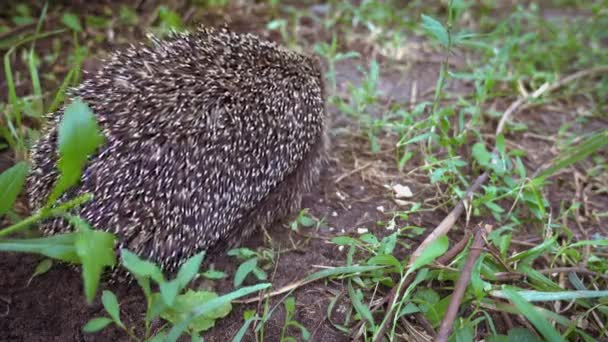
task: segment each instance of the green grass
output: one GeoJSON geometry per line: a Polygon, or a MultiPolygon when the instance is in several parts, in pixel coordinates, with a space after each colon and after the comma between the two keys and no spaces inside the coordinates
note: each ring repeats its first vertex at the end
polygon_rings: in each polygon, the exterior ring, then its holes
{"type": "MultiPolygon", "coordinates": [[[[303,276],[303,281],[333,280],[341,282],[343,291],[331,299],[326,317],[335,329],[367,341],[407,338],[406,325],[423,319],[432,330],[438,330],[470,248],[470,244],[444,265],[435,261],[456,242],[444,236],[428,247],[410,266],[411,240],[435,227],[413,227],[407,220],[434,212],[441,218],[454,207],[477,177],[485,171],[490,177],[469,203],[453,232],[484,223],[494,226],[475,265],[452,331],[452,339],[468,340],[482,336],[491,341],[518,339],[579,340],[590,341],[608,337],[607,275],[608,237],[595,227],[605,222],[608,212],[588,210],[589,201],[601,201],[608,191],[606,150],[608,130],[598,122],[605,121],[608,90],[608,13],[602,1],[554,1],[557,11],[551,14],[535,3],[504,9],[493,2],[449,1],[442,5],[415,0],[404,6],[392,1],[368,0],[355,4],[330,0],[323,15],[314,18],[320,39],[307,47],[299,33],[303,21],[312,14],[306,9],[290,7],[278,1],[269,1],[265,29],[278,32],[284,43],[295,50],[316,52],[325,61],[330,110],[349,120],[349,126],[337,129],[337,139],[363,139],[367,144],[363,151],[350,151],[381,165],[404,183],[415,178],[429,198],[414,197],[408,208],[391,211],[376,227],[396,226],[389,235],[380,228],[359,236],[335,236],[330,242],[347,250],[344,266],[303,276]],[[420,89],[416,103],[388,99],[381,89],[386,76],[409,62],[391,59],[397,50],[413,46],[423,41],[425,53],[438,57],[433,67],[439,76],[433,90],[420,89]],[[345,86],[338,84],[338,65],[353,66],[361,80],[345,86]],[[575,177],[584,178],[587,188],[577,195],[554,197],[564,183],[576,189],[575,177]],[[528,322],[500,332],[498,318],[517,314],[528,322]],[[551,151],[535,149],[521,143],[526,135],[551,142],[551,151]],[[522,105],[497,134],[496,129],[508,106],[520,99],[522,105]],[[350,302],[343,320],[334,319],[333,310],[343,296],[350,302]],[[347,49],[351,41],[361,41],[377,55],[347,49]],[[374,304],[396,287],[402,295],[380,306],[374,304]],[[561,84],[560,80],[584,70],[594,71],[561,84]],[[543,116],[556,127],[533,121],[543,116]],[[520,240],[536,236],[532,244],[520,240]]],[[[6,215],[10,224],[0,230],[0,250],[43,254],[49,258],[81,264],[87,301],[96,297],[101,271],[116,264],[113,248],[114,236],[92,228],[84,221],[69,212],[90,197],[66,199],[61,195],[78,181],[85,159],[103,143],[92,114],[82,102],[67,103],[60,141],[60,179],[45,209],[23,218],[13,208],[29,168],[27,154],[47,114],[64,106],[66,90],[80,81],[83,62],[113,24],[129,32],[145,19],[123,4],[116,19],[110,14],[83,16],[46,6],[37,18],[29,5],[16,6],[6,30],[23,25],[34,25],[27,33],[0,41],[7,92],[1,105],[0,147],[18,162],[0,175],[0,215],[6,215]],[[74,233],[45,238],[21,239],[13,238],[43,218],[65,216],[76,229],[74,233]],[[50,13],[60,19],[58,26],[42,29],[50,13]],[[61,74],[43,72],[56,65],[66,66],[61,74]],[[41,49],[41,42],[53,41],[52,48],[41,49]]],[[[94,333],[113,323],[135,340],[152,340],[188,333],[195,338],[231,312],[234,299],[269,288],[269,283],[243,287],[246,281],[271,281],[268,270],[282,261],[279,252],[266,248],[258,250],[236,249],[230,252],[240,263],[232,277],[234,289],[221,297],[213,292],[187,290],[187,286],[197,274],[215,280],[228,276],[220,270],[199,271],[202,255],[193,258],[173,280],[167,280],[157,267],[123,250],[121,263],[137,280],[148,302],[141,337],[121,321],[117,296],[104,289],[101,297],[107,316],[91,319],[84,329],[94,333]],[[160,331],[150,331],[151,320],[162,316],[165,324],[160,331]]],[[[264,341],[267,322],[283,308],[282,341],[308,338],[313,330],[297,321],[296,286],[271,304],[269,297],[255,310],[247,310],[235,341],[252,332],[257,340],[264,341]]],[[[162,5],[148,18],[149,30],[159,35],[189,27],[178,10],[162,5]]],[[[305,209],[289,225],[293,231],[321,226],[305,209]]],[[[230,7],[225,1],[203,1],[200,9],[230,7]]],[[[41,274],[51,266],[46,258],[35,273],[41,274]]]]}

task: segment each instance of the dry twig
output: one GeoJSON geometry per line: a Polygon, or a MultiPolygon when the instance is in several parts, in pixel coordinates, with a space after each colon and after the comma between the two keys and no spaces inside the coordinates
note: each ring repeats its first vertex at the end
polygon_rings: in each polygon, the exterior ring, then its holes
{"type": "Polygon", "coordinates": [[[474,241],[470,249],[470,251],[460,276],[455,286],[451,300],[441,324],[435,341],[439,342],[443,342],[447,341],[452,329],[454,321],[458,313],[463,296],[471,278],[472,270],[483,248],[486,234],[491,230],[491,226],[487,225],[483,228],[479,225],[475,232],[474,241]]]}

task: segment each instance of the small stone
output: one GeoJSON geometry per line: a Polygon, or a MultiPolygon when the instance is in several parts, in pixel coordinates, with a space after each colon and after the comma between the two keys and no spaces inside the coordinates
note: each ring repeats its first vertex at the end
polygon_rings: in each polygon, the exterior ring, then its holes
{"type": "Polygon", "coordinates": [[[413,194],[409,187],[399,184],[395,184],[392,188],[395,193],[395,197],[398,198],[409,198],[413,197],[413,194]]]}
{"type": "Polygon", "coordinates": [[[361,235],[364,234],[368,233],[368,229],[366,228],[358,228],[357,231],[357,233],[361,235]]]}

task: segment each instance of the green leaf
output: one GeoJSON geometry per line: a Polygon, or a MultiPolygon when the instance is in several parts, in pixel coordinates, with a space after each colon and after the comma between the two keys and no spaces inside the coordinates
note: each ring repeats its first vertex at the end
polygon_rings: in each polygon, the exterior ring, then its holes
{"type": "Polygon", "coordinates": [[[184,288],[197,274],[204,257],[205,252],[200,252],[187,260],[180,268],[177,275],[176,279],[178,280],[180,286],[180,290],[184,288]]]}
{"type": "Polygon", "coordinates": [[[272,285],[268,283],[263,283],[252,286],[245,287],[222,296],[212,299],[205,303],[194,308],[188,316],[172,327],[167,337],[166,341],[171,342],[177,341],[177,340],[182,333],[195,318],[206,314],[224,306],[226,304],[236,299],[247,295],[270,287],[272,285]]]}
{"type": "MultiPolygon", "coordinates": [[[[162,318],[174,324],[176,324],[187,317],[190,312],[195,308],[217,298],[217,294],[213,292],[188,290],[187,292],[176,297],[174,305],[160,315],[162,318]]],[[[230,302],[226,302],[213,310],[197,317],[188,326],[188,330],[191,332],[202,332],[214,326],[215,320],[224,317],[230,313],[232,309],[230,302]]]]}
{"type": "Polygon", "coordinates": [[[399,317],[404,316],[402,315],[407,315],[419,312],[421,311],[419,307],[413,303],[410,302],[404,306],[401,310],[398,316],[399,317]]]}
{"type": "Polygon", "coordinates": [[[397,237],[398,233],[396,232],[392,234],[383,238],[380,245],[379,252],[385,254],[392,254],[397,242],[397,237]]]}
{"type": "Polygon", "coordinates": [[[254,251],[250,249],[246,248],[235,248],[237,249],[232,249],[227,252],[227,255],[231,256],[235,256],[242,259],[249,259],[257,255],[258,254],[254,251]]]}
{"type": "Polygon", "coordinates": [[[443,235],[438,238],[429,245],[425,249],[416,260],[415,259],[411,266],[407,271],[406,275],[408,275],[414,271],[434,261],[438,257],[444,254],[447,250],[449,246],[449,240],[447,236],[443,235]]]}
{"type": "Polygon", "coordinates": [[[124,328],[124,326],[120,319],[120,315],[119,304],[117,299],[113,292],[106,290],[102,291],[102,303],[106,311],[111,317],[116,324],[124,328]]]}
{"type": "Polygon", "coordinates": [[[108,325],[113,322],[112,319],[105,317],[97,317],[88,321],[83,328],[83,331],[88,333],[92,333],[100,331],[106,327],[108,325]]]}
{"type": "Polygon", "coordinates": [[[257,257],[254,257],[242,263],[238,268],[235,274],[234,279],[234,287],[236,288],[240,287],[245,279],[249,273],[251,273],[256,266],[258,261],[257,257]]]}
{"type": "Polygon", "coordinates": [[[338,236],[331,239],[331,242],[338,245],[357,245],[359,244],[357,240],[351,237],[347,236],[338,236]]]}
{"type": "Polygon", "coordinates": [[[181,16],[177,12],[173,11],[168,7],[164,5],[160,5],[158,9],[158,15],[161,22],[161,28],[165,29],[165,30],[169,29],[173,29],[178,31],[184,29],[184,25],[181,16]]]}
{"type": "Polygon", "coordinates": [[[507,341],[510,342],[543,342],[538,338],[536,334],[524,328],[513,328],[508,331],[508,337],[507,341]]]}
{"type": "Polygon", "coordinates": [[[393,255],[387,254],[379,254],[366,261],[370,265],[385,265],[394,267],[397,272],[402,273],[403,271],[403,266],[393,255]]]}
{"type": "Polygon", "coordinates": [[[72,224],[78,228],[78,234],[75,242],[76,252],[79,257],[82,264],[85,292],[88,303],[92,303],[101,277],[102,272],[105,267],[113,267],[116,262],[114,248],[115,236],[108,232],[92,230],[88,223],[79,217],[74,216],[70,216],[69,219],[72,224]]]}
{"type": "Polygon", "coordinates": [[[242,341],[250,325],[255,321],[259,321],[260,319],[259,317],[255,316],[247,318],[246,319],[243,325],[234,337],[232,341],[233,342],[238,342],[242,341]]]}
{"type": "Polygon", "coordinates": [[[160,290],[161,296],[166,306],[172,306],[176,297],[180,290],[180,285],[176,278],[175,280],[170,281],[160,284],[160,290]]]}
{"type": "Polygon", "coordinates": [[[368,307],[363,304],[362,300],[363,296],[361,290],[355,291],[352,285],[352,281],[349,280],[348,285],[348,290],[349,296],[353,305],[358,314],[370,324],[370,329],[375,331],[375,323],[371,312],[368,307]]]}
{"type": "Polygon", "coordinates": [[[21,191],[27,177],[29,167],[26,162],[19,162],[3,172],[0,176],[0,217],[11,209],[17,197],[21,191]]]}
{"type": "Polygon", "coordinates": [[[313,219],[305,215],[302,215],[302,216],[298,218],[298,223],[304,227],[311,227],[315,225],[316,223],[317,222],[313,219]]]}
{"type": "Polygon", "coordinates": [[[158,266],[151,262],[142,260],[135,254],[125,249],[121,249],[121,257],[123,266],[131,273],[139,277],[146,278],[150,278],[161,284],[165,282],[164,277],[161,271],[158,266]]]}
{"type": "Polygon", "coordinates": [[[476,161],[482,166],[486,167],[488,166],[491,159],[491,155],[487,150],[484,144],[482,143],[475,143],[472,149],[472,154],[476,161]]]}
{"type": "Polygon", "coordinates": [[[50,258],[61,260],[67,262],[80,263],[74,244],[78,233],[67,233],[65,234],[33,239],[9,240],[0,240],[0,251],[10,252],[33,253],[40,254],[50,258]]]}
{"type": "MultiPolygon", "coordinates": [[[[530,302],[539,301],[551,301],[570,300],[586,298],[599,298],[608,297],[608,290],[604,290],[592,291],[588,290],[574,291],[565,291],[547,292],[523,290],[516,293],[525,300],[530,302]]],[[[504,290],[496,290],[489,293],[495,297],[509,299],[509,294],[504,290]]]]}
{"type": "Polygon", "coordinates": [[[512,256],[508,259],[508,262],[519,261],[517,260],[528,259],[531,261],[536,258],[550,248],[554,247],[557,240],[558,236],[553,236],[542,243],[527,250],[516,254],[512,256]]]}
{"type": "Polygon", "coordinates": [[[27,283],[29,285],[34,277],[41,275],[49,271],[51,268],[53,264],[53,260],[51,259],[46,258],[37,264],[37,265],[32,275],[29,279],[27,283]]]}
{"type": "Polygon", "coordinates": [[[60,158],[57,164],[61,174],[49,198],[48,203],[52,203],[60,197],[62,193],[79,181],[82,169],[89,156],[103,143],[104,139],[99,130],[93,114],[88,105],[78,98],[65,109],[63,117],[58,129],[58,141],[60,158]]]}
{"type": "Polygon", "coordinates": [[[76,15],[72,13],[66,12],[62,17],[62,23],[66,26],[72,30],[76,32],[82,32],[82,27],[80,23],[80,18],[76,15]]]}
{"type": "Polygon", "coordinates": [[[446,48],[449,44],[449,34],[445,28],[440,22],[433,18],[429,16],[422,14],[422,26],[425,31],[434,38],[442,45],[446,48]]]}
{"type": "Polygon", "coordinates": [[[227,274],[224,272],[216,270],[208,270],[200,274],[204,277],[211,280],[223,279],[227,277],[227,274]]]}
{"type": "Polygon", "coordinates": [[[505,286],[504,293],[509,300],[515,305],[522,315],[524,315],[544,337],[547,341],[565,341],[564,339],[545,317],[538,312],[537,308],[527,302],[526,299],[521,296],[514,290],[505,286]]]}

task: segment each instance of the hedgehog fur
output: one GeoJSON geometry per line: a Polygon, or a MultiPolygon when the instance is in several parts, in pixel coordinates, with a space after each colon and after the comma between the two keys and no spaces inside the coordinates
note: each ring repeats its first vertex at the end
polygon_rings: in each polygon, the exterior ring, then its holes
{"type": "MultiPolygon", "coordinates": [[[[191,33],[175,33],[163,40],[152,37],[152,45],[140,43],[112,54],[99,70],[70,92],[70,98],[81,97],[92,109],[107,141],[88,161],[79,184],[64,195],[63,199],[91,192],[95,198],[75,211],[93,226],[117,234],[120,248],[127,248],[173,272],[187,258],[201,251],[213,251],[239,243],[258,229],[284,218],[299,208],[302,194],[310,189],[318,178],[327,148],[325,93],[320,63],[314,57],[294,52],[250,34],[238,34],[225,29],[202,27],[191,33]]],[[[43,206],[57,178],[57,131],[64,109],[52,114],[47,129],[32,150],[32,171],[27,181],[30,207],[35,210],[43,206]]],[[[41,223],[41,230],[48,234],[71,231],[64,219],[56,218],[41,223]]]]}

